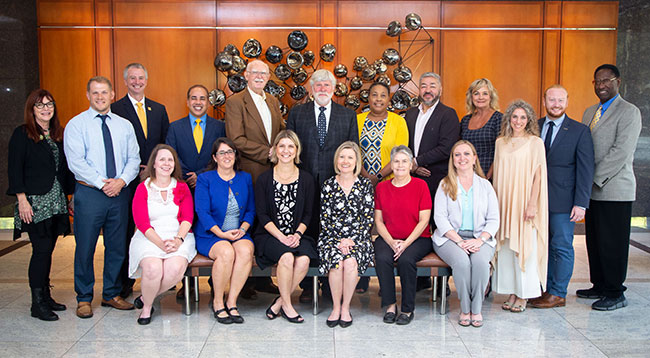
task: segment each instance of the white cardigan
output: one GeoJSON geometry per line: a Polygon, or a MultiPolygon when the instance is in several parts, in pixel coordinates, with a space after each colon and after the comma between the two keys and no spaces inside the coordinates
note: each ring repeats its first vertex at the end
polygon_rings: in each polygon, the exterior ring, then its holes
{"type": "MultiPolygon", "coordinates": [[[[482,232],[487,232],[492,236],[486,243],[493,247],[497,244],[494,238],[499,228],[500,223],[498,202],[496,194],[490,182],[474,173],[472,188],[473,186],[473,209],[474,237],[477,239],[482,232]]],[[[435,195],[434,206],[434,219],[437,226],[432,239],[437,246],[441,246],[449,239],[443,235],[451,230],[458,231],[462,223],[462,212],[460,200],[458,200],[460,193],[460,182],[458,182],[458,192],[456,201],[452,201],[450,197],[446,195],[442,187],[442,181],[441,181],[435,195]]]]}

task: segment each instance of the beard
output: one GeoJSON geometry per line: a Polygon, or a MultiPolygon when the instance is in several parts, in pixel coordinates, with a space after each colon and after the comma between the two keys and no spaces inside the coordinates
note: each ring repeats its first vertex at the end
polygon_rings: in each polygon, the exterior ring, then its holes
{"type": "Polygon", "coordinates": [[[424,104],[425,106],[430,107],[439,100],[440,96],[441,95],[436,95],[438,96],[433,96],[433,98],[432,99],[428,101],[426,100],[421,96],[419,96],[419,98],[420,102],[424,104]]]}

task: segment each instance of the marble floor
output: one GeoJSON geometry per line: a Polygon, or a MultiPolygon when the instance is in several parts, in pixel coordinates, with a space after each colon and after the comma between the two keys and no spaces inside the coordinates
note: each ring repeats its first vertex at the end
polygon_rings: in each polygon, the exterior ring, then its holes
{"type": "MultiPolygon", "coordinates": [[[[630,263],[627,282],[629,307],[610,312],[598,312],[590,309],[591,300],[577,299],[575,289],[588,287],[588,272],[583,235],[575,238],[576,262],[566,307],[546,310],[531,309],[519,314],[502,311],[499,306],[507,297],[493,294],[484,303],[485,324],[483,328],[460,327],[457,323],[459,306],[453,286],[447,315],[439,315],[437,304],[430,301],[430,292],[423,291],[418,294],[414,321],[408,327],[383,324],[376,279],[372,279],[370,290],[353,298],[354,324],[348,328],[328,328],[325,323],[331,305],[322,303],[320,315],[312,316],[310,305],[296,305],[306,320],[302,325],[291,324],[280,318],[270,322],[263,313],[274,297],[269,294],[260,294],[256,301],[239,300],[239,308],[246,321],[243,325],[220,325],[210,314],[208,285],[201,279],[201,300],[193,306],[194,314],[186,317],[171,291],[155,302],[156,313],[150,326],[139,326],[136,322],[139,311],[120,311],[99,306],[103,252],[102,244],[98,245],[95,262],[97,283],[93,305],[94,317],[84,320],[77,318],[74,313],[76,303],[73,288],[73,263],[74,241],[72,237],[61,238],[55,252],[52,272],[53,296],[68,306],[68,310],[60,313],[60,321],[44,322],[29,316],[30,298],[26,271],[31,249],[28,245],[0,257],[0,357],[89,357],[100,356],[123,357],[277,357],[425,357],[650,357],[650,327],[647,316],[650,305],[650,254],[634,247],[630,247],[630,263]]],[[[650,247],[650,233],[632,233],[633,240],[650,247]]]]}

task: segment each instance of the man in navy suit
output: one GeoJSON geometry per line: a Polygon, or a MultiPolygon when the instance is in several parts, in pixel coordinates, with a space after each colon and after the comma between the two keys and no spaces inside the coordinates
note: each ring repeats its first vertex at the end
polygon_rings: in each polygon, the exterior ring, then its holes
{"type": "MultiPolygon", "coordinates": [[[[356,112],[332,101],[336,79],[330,71],[321,69],[314,72],[310,79],[310,84],[314,101],[293,107],[289,113],[286,128],[297,133],[302,145],[299,168],[308,171],[314,178],[317,185],[316,196],[313,200],[314,208],[311,222],[307,230],[310,236],[317,239],[319,235],[320,205],[320,189],[325,180],[335,175],[333,160],[336,149],[345,141],[353,141],[358,144],[358,134],[356,112]]],[[[307,277],[301,284],[303,291],[299,300],[304,303],[311,302],[313,293],[307,277]]]]}
{"type": "Polygon", "coordinates": [[[589,205],[594,171],[594,151],[592,137],[588,127],[568,117],[565,113],[568,103],[568,94],[565,88],[560,85],[553,85],[544,92],[544,103],[547,114],[545,118],[538,119],[541,132],[541,138],[545,141],[548,176],[549,214],[549,235],[547,289],[541,297],[529,301],[530,307],[543,308],[563,307],[566,303],[567,288],[573,272],[574,260],[573,238],[575,222],[582,220],[589,205]]]}
{"type": "Polygon", "coordinates": [[[195,187],[197,175],[202,172],[212,159],[211,154],[212,145],[217,138],[226,136],[224,123],[207,115],[208,103],[208,91],[205,86],[198,84],[190,87],[187,93],[187,105],[189,109],[189,115],[171,123],[166,139],[166,143],[174,148],[178,155],[184,177],[191,189],[195,187]]]}
{"type": "MultiPolygon", "coordinates": [[[[128,120],[133,126],[140,151],[140,171],[145,167],[153,149],[157,144],[164,143],[169,126],[169,121],[165,106],[146,97],[144,93],[148,79],[148,73],[145,67],[139,63],[131,63],[125,67],[123,75],[128,91],[124,97],[111,105],[112,112],[128,120]]],[[[127,247],[125,260],[120,274],[122,279],[122,288],[120,294],[121,298],[126,298],[132,293],[135,280],[128,278],[128,267],[129,263],[128,252],[128,247],[135,232],[135,227],[130,204],[129,207],[129,218],[126,241],[127,247]]],[[[129,184],[131,202],[140,180],[137,178],[129,184]]]]}

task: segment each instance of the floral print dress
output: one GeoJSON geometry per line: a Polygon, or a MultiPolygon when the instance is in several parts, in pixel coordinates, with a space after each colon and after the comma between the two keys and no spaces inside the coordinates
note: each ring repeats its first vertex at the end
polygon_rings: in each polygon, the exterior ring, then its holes
{"type": "Polygon", "coordinates": [[[374,189],[369,179],[360,177],[355,181],[349,194],[347,196],[334,176],[324,182],[321,192],[321,216],[320,221],[321,229],[318,244],[320,263],[319,270],[321,274],[327,274],[331,268],[339,268],[340,262],[350,257],[356,258],[359,274],[363,274],[369,265],[373,264],[374,252],[370,232],[373,223],[374,211],[374,189]],[[355,244],[348,255],[343,255],[337,247],[343,237],[353,240],[355,244]]]}

